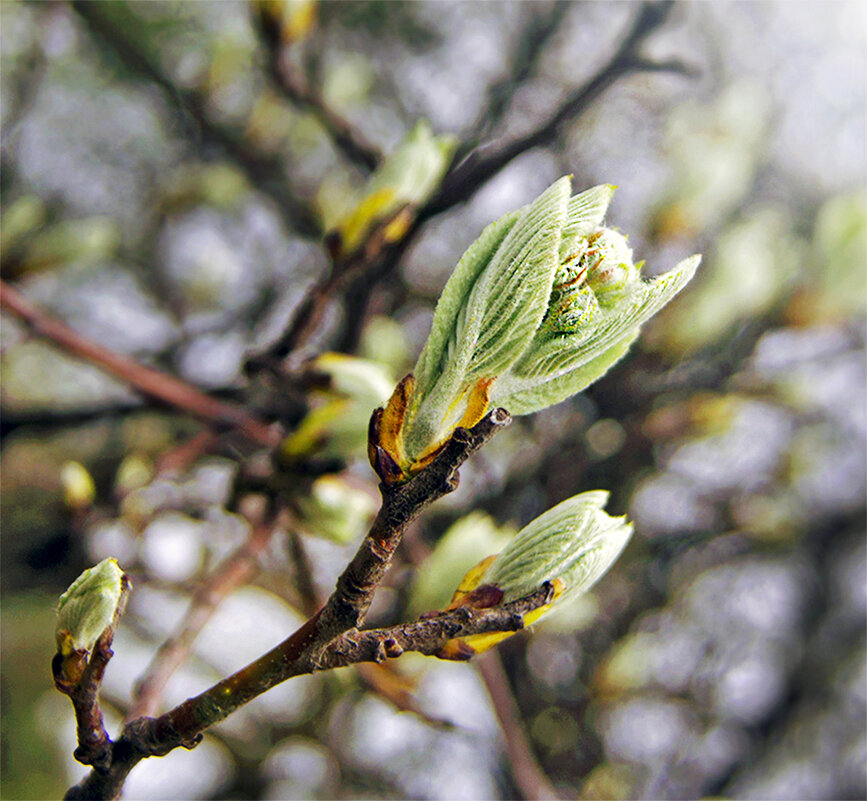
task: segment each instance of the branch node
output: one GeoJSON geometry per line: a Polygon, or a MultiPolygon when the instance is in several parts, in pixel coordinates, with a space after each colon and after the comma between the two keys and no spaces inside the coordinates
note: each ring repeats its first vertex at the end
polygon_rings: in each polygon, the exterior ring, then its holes
{"type": "Polygon", "coordinates": [[[403,649],[396,639],[389,637],[383,641],[383,644],[386,655],[390,658],[397,658],[403,654],[403,649]]]}

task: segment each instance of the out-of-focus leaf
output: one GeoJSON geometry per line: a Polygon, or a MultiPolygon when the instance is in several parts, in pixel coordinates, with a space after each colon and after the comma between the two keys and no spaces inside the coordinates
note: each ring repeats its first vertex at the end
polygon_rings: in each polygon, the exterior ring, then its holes
{"type": "Polygon", "coordinates": [[[311,363],[312,369],[327,374],[331,383],[318,405],[314,406],[297,427],[281,442],[280,455],[285,461],[291,463],[310,455],[315,451],[318,458],[347,459],[362,455],[367,447],[368,425],[372,411],[389,397],[395,380],[384,366],[373,361],[336,353],[324,353],[311,363]]]}
{"type": "Polygon", "coordinates": [[[666,345],[678,351],[691,350],[714,341],[739,321],[763,314],[797,278],[804,256],[804,246],[792,229],[791,219],[785,210],[778,207],[767,206],[753,211],[747,218],[724,231],[716,241],[713,252],[703,272],[704,279],[663,317],[665,323],[658,326],[658,335],[666,345]]]}
{"type": "Polygon", "coordinates": [[[252,0],[252,4],[256,12],[264,16],[270,24],[276,26],[279,31],[282,43],[286,45],[303,40],[314,27],[317,19],[317,0],[252,0]]]}
{"type": "Polygon", "coordinates": [[[86,508],[92,504],[96,496],[96,488],[92,477],[85,466],[76,461],[68,461],[61,467],[61,483],[66,505],[72,509],[81,509],[86,508]]]}
{"type": "Polygon", "coordinates": [[[376,315],[369,319],[363,331],[359,348],[359,354],[363,357],[387,366],[396,375],[404,375],[411,368],[412,360],[405,331],[399,322],[389,317],[376,315]]]}
{"type": "Polygon", "coordinates": [[[187,207],[203,203],[225,210],[232,210],[247,194],[249,186],[243,174],[238,168],[226,163],[196,165],[180,169],[172,173],[164,190],[163,204],[170,211],[178,211],[187,207]]]}
{"type": "Polygon", "coordinates": [[[46,217],[46,210],[45,205],[41,199],[33,195],[25,195],[6,205],[0,217],[0,251],[5,256],[26,237],[38,229],[44,224],[46,217]]]}
{"type": "Polygon", "coordinates": [[[63,221],[44,229],[31,240],[22,257],[22,271],[39,270],[74,262],[95,262],[113,255],[117,250],[121,242],[120,232],[115,221],[107,217],[91,217],[93,218],[63,221]]]}
{"type": "Polygon", "coordinates": [[[424,612],[444,608],[449,602],[457,580],[482,559],[501,550],[515,534],[515,529],[509,526],[498,526],[490,516],[478,511],[470,514],[454,523],[440,539],[434,549],[414,575],[409,604],[409,614],[415,617],[424,612]]]}
{"type": "MultiPolygon", "coordinates": [[[[336,229],[340,237],[340,250],[345,254],[353,253],[361,246],[371,228],[379,222],[386,222],[405,207],[417,208],[431,195],[438,185],[449,163],[455,144],[453,137],[435,136],[427,123],[421,120],[407,135],[403,141],[386,159],[371,177],[353,208],[338,224],[336,229]]],[[[399,231],[390,235],[399,238],[399,231]]]]}
{"type": "Polygon", "coordinates": [[[312,534],[330,539],[339,543],[350,543],[360,538],[368,526],[377,507],[375,499],[367,492],[353,486],[337,475],[325,475],[313,482],[310,494],[299,501],[299,506],[305,528],[312,534]]]}

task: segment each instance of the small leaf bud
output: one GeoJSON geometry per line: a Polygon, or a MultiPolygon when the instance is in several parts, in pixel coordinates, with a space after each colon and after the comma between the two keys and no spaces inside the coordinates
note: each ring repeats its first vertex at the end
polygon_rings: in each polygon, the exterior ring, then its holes
{"type": "MultiPolygon", "coordinates": [[[[531,625],[562,600],[587,591],[612,565],[628,542],[633,529],[624,516],[612,517],[603,510],[609,494],[603,490],[581,493],[559,504],[538,517],[520,531],[499,554],[482,561],[467,573],[454,595],[449,609],[467,605],[479,608],[479,598],[485,598],[482,607],[511,602],[532,594],[549,582],[552,589],[550,601],[523,616],[524,626],[531,625]]],[[[473,635],[449,642],[438,656],[445,659],[465,658],[488,649],[514,633],[509,631],[473,635]]]]}
{"type": "Polygon", "coordinates": [[[609,569],[629,540],[633,527],[624,516],[612,517],[603,510],[609,494],[603,490],[581,493],[559,504],[538,517],[522,529],[493,562],[483,576],[483,582],[495,584],[504,590],[506,602],[533,593],[546,581],[561,581],[562,589],[555,601],[587,590],[609,569]]]}
{"type": "Polygon", "coordinates": [[[100,636],[114,621],[129,585],[129,580],[114,558],[107,558],[95,566],[84,571],[60,597],[57,608],[56,639],[59,654],[68,656],[76,652],[91,652],[100,636]]]}
{"type": "Polygon", "coordinates": [[[82,464],[76,461],[66,461],[61,468],[60,477],[64,501],[67,507],[73,510],[80,510],[85,509],[93,503],[96,495],[95,484],[90,474],[82,464]]]}

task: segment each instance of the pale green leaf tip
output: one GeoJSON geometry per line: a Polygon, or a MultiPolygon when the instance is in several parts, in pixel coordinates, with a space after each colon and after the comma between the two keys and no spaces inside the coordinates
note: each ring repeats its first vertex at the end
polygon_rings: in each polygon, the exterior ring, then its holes
{"type": "Polygon", "coordinates": [[[508,601],[536,591],[545,581],[561,580],[564,590],[558,599],[586,591],[603,575],[619,556],[634,530],[626,516],[612,516],[603,511],[610,495],[606,490],[595,490],[577,495],[548,510],[522,529],[496,558],[486,573],[483,580],[499,585],[508,601]]]}

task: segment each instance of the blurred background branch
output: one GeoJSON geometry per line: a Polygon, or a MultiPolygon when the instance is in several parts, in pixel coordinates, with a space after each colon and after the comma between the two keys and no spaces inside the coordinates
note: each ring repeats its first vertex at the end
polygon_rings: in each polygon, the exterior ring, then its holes
{"type": "Polygon", "coordinates": [[[44,314],[26,300],[22,294],[0,280],[0,306],[22,320],[38,335],[44,337],[78,357],[93,364],[125,381],[144,395],[173,407],[190,413],[220,428],[235,427],[259,445],[274,446],[279,439],[279,434],[251,416],[241,407],[232,406],[212,398],[194,387],[173,377],[137,363],[79,335],[63,323],[44,314]]]}
{"type": "Polygon", "coordinates": [[[208,109],[208,100],[201,92],[180,87],[137,45],[137,38],[131,34],[136,21],[122,3],[96,3],[85,0],[73,0],[72,6],[101,44],[109,49],[131,70],[157,85],[164,93],[170,107],[194,121],[201,136],[219,145],[223,150],[246,174],[253,185],[260,191],[267,193],[276,203],[288,228],[309,236],[316,236],[320,231],[319,222],[307,205],[291,193],[290,177],[280,160],[259,151],[243,133],[213,120],[208,109]]]}

